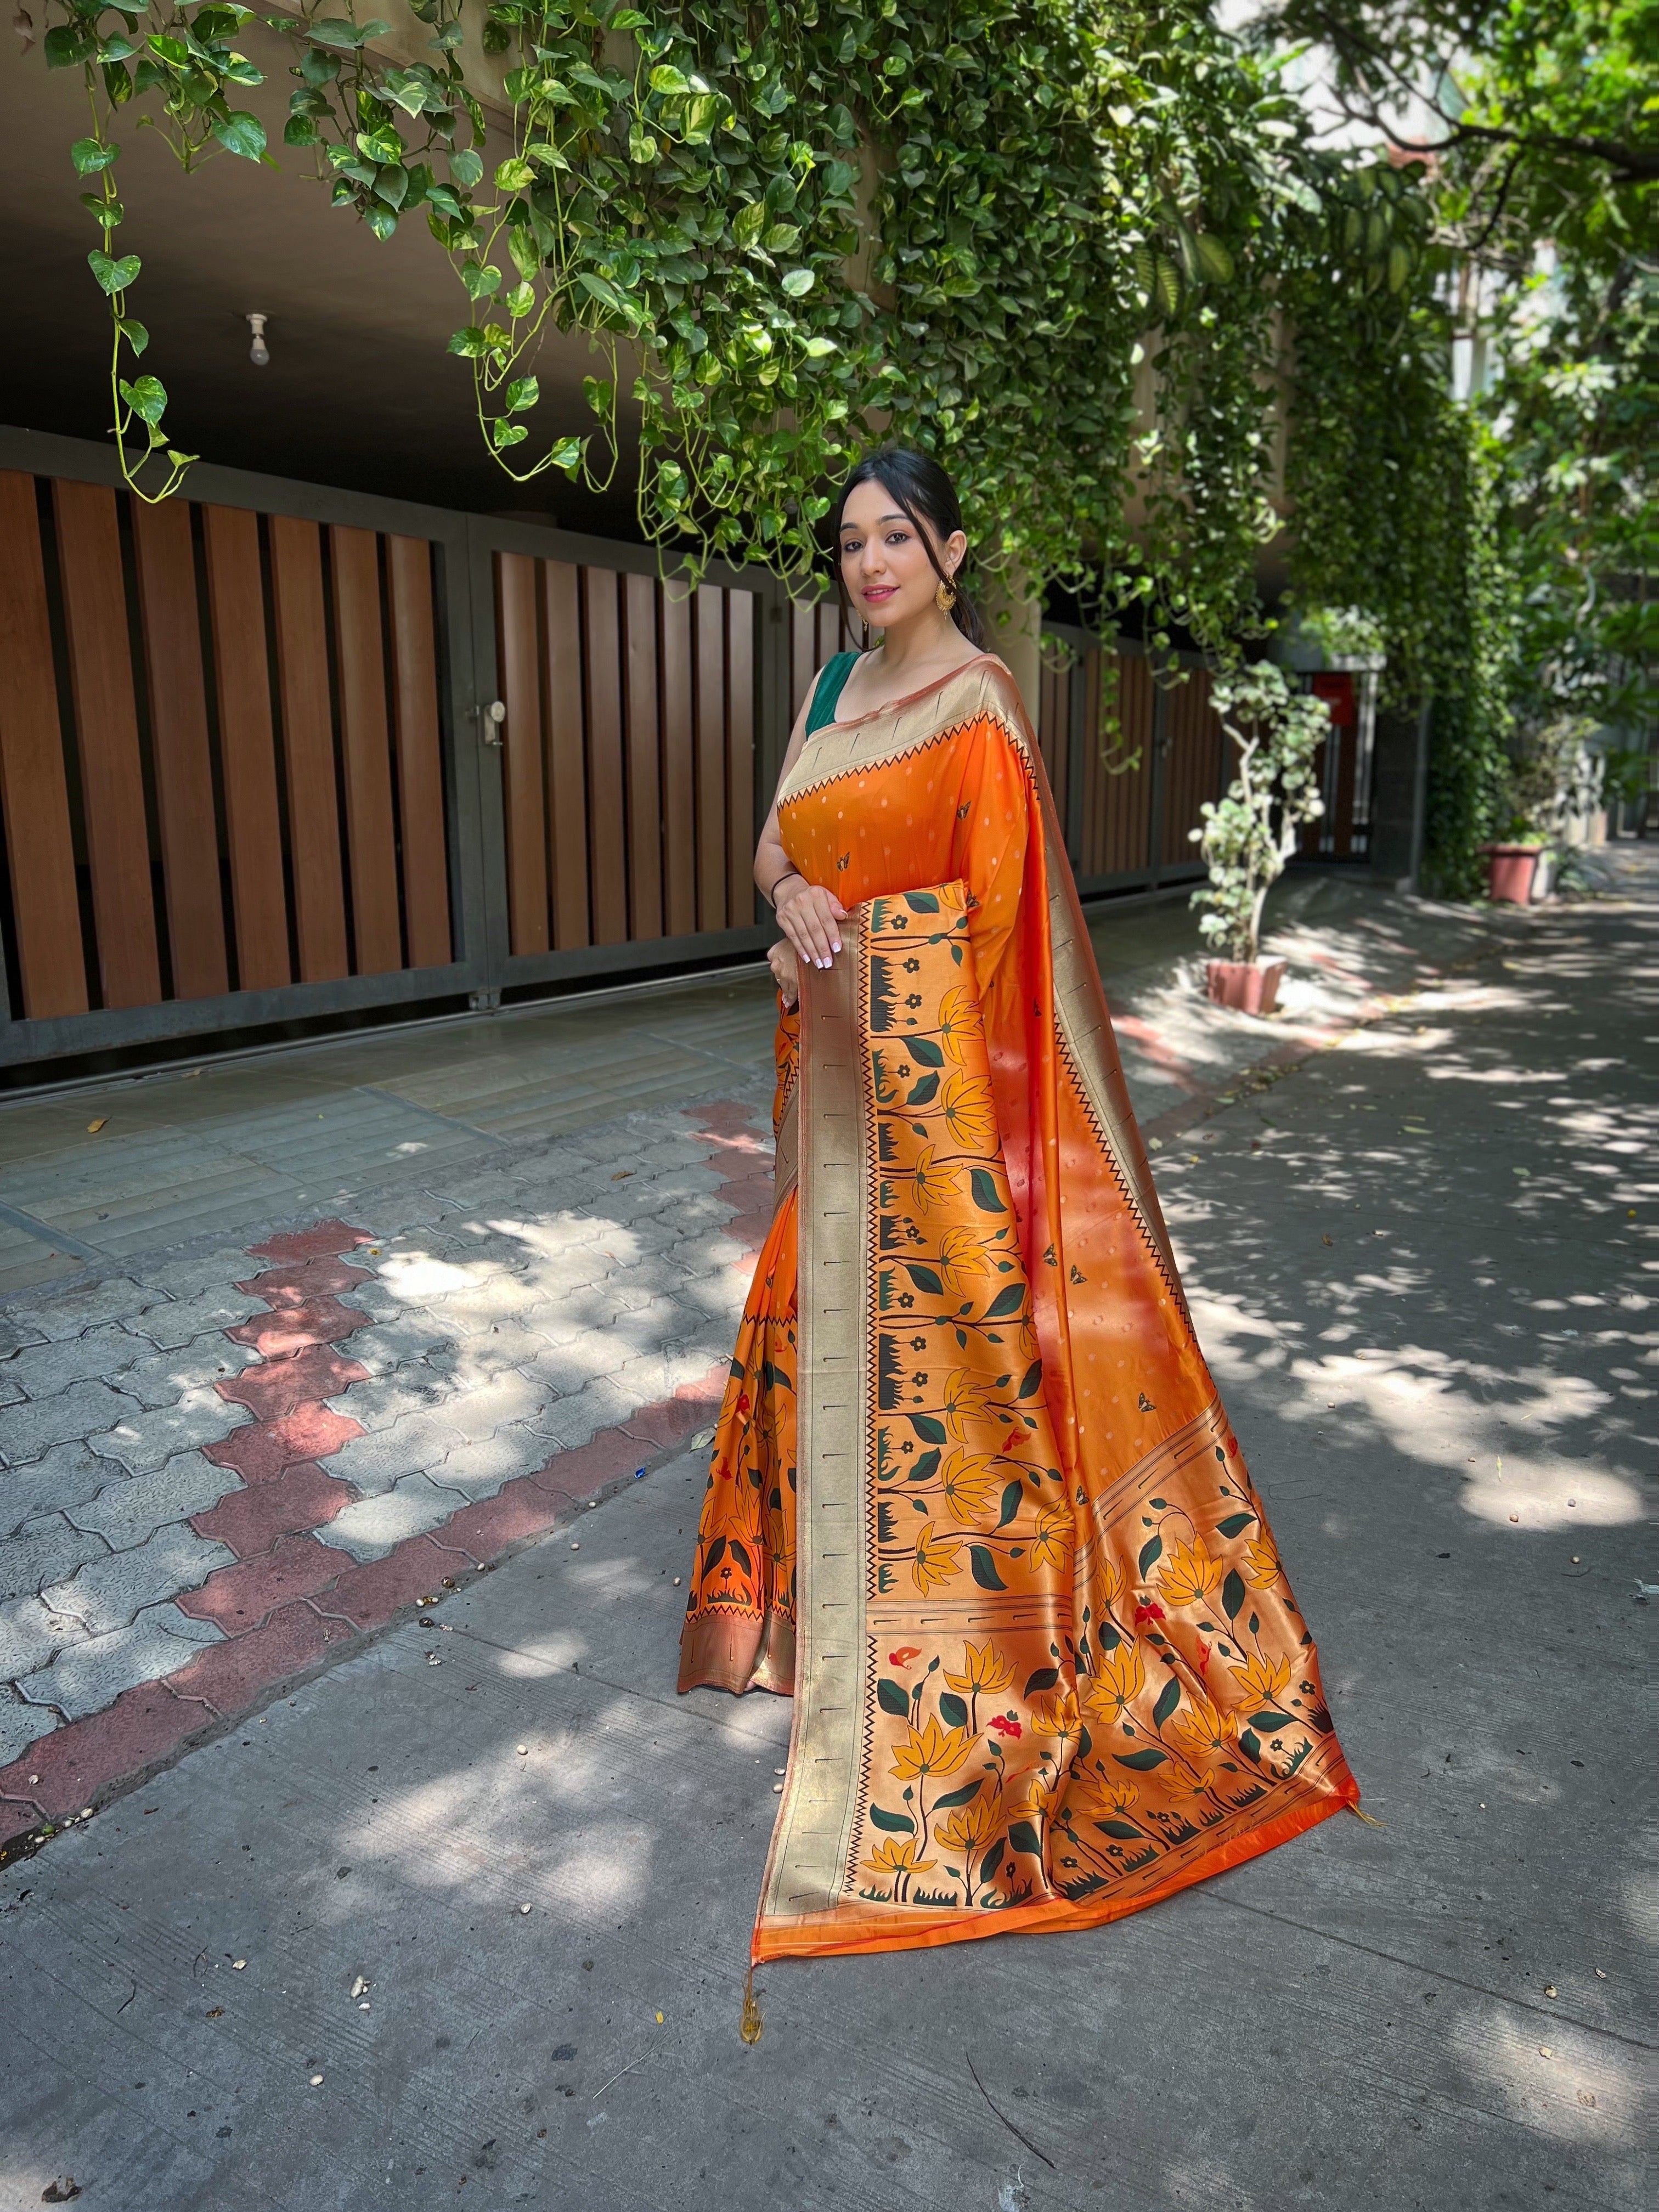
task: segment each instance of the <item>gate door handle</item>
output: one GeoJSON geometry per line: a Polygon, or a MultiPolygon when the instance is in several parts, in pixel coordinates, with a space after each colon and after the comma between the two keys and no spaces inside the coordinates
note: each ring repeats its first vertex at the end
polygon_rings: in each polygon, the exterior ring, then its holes
{"type": "Polygon", "coordinates": [[[500,749],[503,744],[503,727],[507,714],[504,702],[497,699],[476,709],[481,724],[480,735],[483,744],[500,749]]]}

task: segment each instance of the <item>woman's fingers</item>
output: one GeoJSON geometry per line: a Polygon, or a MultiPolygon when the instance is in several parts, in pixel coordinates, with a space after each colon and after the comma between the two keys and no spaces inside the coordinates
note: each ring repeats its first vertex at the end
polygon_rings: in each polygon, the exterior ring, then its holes
{"type": "Polygon", "coordinates": [[[779,921],[800,957],[818,968],[827,968],[841,948],[841,933],[837,925],[844,912],[833,895],[817,886],[806,885],[790,897],[777,909],[779,921]]]}

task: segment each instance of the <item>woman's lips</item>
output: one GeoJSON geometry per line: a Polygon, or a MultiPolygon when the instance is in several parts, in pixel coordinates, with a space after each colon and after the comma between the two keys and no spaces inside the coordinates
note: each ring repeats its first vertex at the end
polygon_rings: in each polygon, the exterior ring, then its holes
{"type": "Polygon", "coordinates": [[[896,587],[868,587],[862,590],[861,596],[868,602],[881,602],[896,595],[896,587]]]}

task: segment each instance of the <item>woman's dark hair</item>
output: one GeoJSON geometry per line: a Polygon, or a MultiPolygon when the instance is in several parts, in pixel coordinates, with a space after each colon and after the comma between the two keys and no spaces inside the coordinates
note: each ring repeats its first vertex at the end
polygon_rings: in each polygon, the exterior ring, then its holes
{"type": "Polygon", "coordinates": [[[876,448],[856,464],[845,482],[834,515],[834,555],[838,591],[849,619],[854,615],[841,569],[840,543],[846,503],[854,489],[866,483],[877,483],[890,495],[915,527],[940,581],[956,592],[952,617],[957,628],[977,647],[983,645],[983,629],[978,612],[957,577],[948,577],[935,547],[963,528],[959,503],[949,476],[938,462],[918,450],[895,445],[876,448]]]}

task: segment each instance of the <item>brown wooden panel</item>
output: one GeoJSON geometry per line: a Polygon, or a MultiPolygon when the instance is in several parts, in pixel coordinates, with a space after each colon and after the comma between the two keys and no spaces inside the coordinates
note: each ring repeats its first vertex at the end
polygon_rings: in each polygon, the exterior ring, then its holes
{"type": "Polygon", "coordinates": [[[154,504],[134,499],[131,510],[148,684],[151,739],[174,994],[182,999],[222,995],[228,985],[200,620],[190,507],[180,498],[154,504]]]}
{"type": "Polygon", "coordinates": [[[548,795],[547,845],[552,872],[555,943],[559,950],[587,945],[592,940],[589,913],[586,777],[580,572],[573,563],[542,562],[548,701],[546,767],[548,795]]]}
{"type": "Polygon", "coordinates": [[[365,974],[397,970],[404,965],[399,913],[378,538],[375,532],[336,526],[330,530],[356,972],[365,974]]]}
{"type": "Polygon", "coordinates": [[[623,726],[623,673],[619,617],[619,576],[606,569],[584,568],[581,573],[586,643],[585,659],[591,878],[594,943],[601,945],[625,942],[629,937],[624,812],[623,726]]]}
{"type": "Polygon", "coordinates": [[[688,596],[672,589],[665,593],[661,608],[663,792],[665,932],[672,936],[694,933],[697,927],[695,834],[695,769],[693,742],[691,612],[688,596]]]}
{"type": "Polygon", "coordinates": [[[432,592],[431,550],[427,541],[393,536],[386,541],[392,659],[392,707],[397,760],[404,908],[409,963],[415,968],[450,963],[452,946],[438,684],[432,592]]]}
{"type": "Polygon", "coordinates": [[[24,1017],[47,1018],[85,1012],[88,1003],[61,730],[33,477],[0,471],[0,805],[3,809],[12,898],[11,921],[21,973],[24,1017]]]}
{"type": "Polygon", "coordinates": [[[662,935],[662,844],[658,687],[657,580],[652,575],[629,574],[625,578],[627,809],[630,937],[638,940],[662,935]]]}
{"type": "Polygon", "coordinates": [[[695,599],[696,753],[696,842],[699,927],[705,931],[725,928],[727,920],[726,743],[726,699],[724,594],[717,586],[703,586],[695,599]]]}
{"type": "Polygon", "coordinates": [[[1165,757],[1161,863],[1167,867],[1193,862],[1198,855],[1189,830],[1201,825],[1199,809],[1201,799],[1215,797],[1216,721],[1209,707],[1210,674],[1200,667],[1171,689],[1166,705],[1166,729],[1169,738],[1165,757]]]}
{"type": "Polygon", "coordinates": [[[808,697],[816,667],[816,610],[792,601],[790,606],[791,683],[791,727],[808,697]]]}
{"type": "Polygon", "coordinates": [[[204,507],[222,778],[225,802],[239,988],[250,989],[285,986],[292,980],[268,665],[264,596],[257,517],[243,509],[204,507]]]}
{"type": "Polygon", "coordinates": [[[161,996],[154,899],[118,525],[113,492],[106,487],[58,480],[52,488],[81,774],[82,798],[103,1000],[111,1008],[156,1004],[161,996]]]}
{"type": "Polygon", "coordinates": [[[752,592],[734,590],[728,593],[727,684],[728,700],[728,927],[748,926],[755,920],[756,891],[753,875],[756,845],[754,702],[755,598],[752,592]]]}
{"type": "Polygon", "coordinates": [[[532,556],[501,553],[496,562],[500,679],[507,714],[503,732],[503,779],[510,949],[514,955],[543,952],[550,948],[539,640],[536,598],[537,563],[532,556]]]}
{"type": "Polygon", "coordinates": [[[336,979],[349,972],[319,531],[314,522],[275,515],[269,522],[290,856],[301,981],[336,979]]]}

